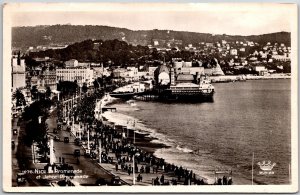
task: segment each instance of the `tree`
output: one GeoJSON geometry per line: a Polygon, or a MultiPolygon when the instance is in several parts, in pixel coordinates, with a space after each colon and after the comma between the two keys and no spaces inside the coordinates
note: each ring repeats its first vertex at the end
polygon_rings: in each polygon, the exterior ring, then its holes
{"type": "Polygon", "coordinates": [[[83,83],[82,90],[83,93],[86,93],[88,89],[87,84],[85,83],[83,83]]]}
{"type": "Polygon", "coordinates": [[[51,95],[52,92],[50,87],[48,86],[46,89],[46,93],[45,96],[46,94],[46,99],[50,99],[51,95]]]}
{"type": "Polygon", "coordinates": [[[98,89],[100,86],[98,82],[98,78],[93,81],[94,89],[98,89]]]}
{"type": "Polygon", "coordinates": [[[33,86],[31,89],[31,94],[33,99],[37,99],[38,97],[38,92],[39,94],[37,87],[38,86],[33,86]]]}
{"type": "Polygon", "coordinates": [[[22,106],[26,105],[25,97],[24,96],[22,92],[21,92],[18,88],[14,94],[13,93],[13,98],[16,99],[16,107],[22,106]]]}
{"type": "Polygon", "coordinates": [[[38,143],[40,148],[44,148],[46,151],[47,141],[47,135],[48,127],[46,121],[46,120],[49,115],[48,111],[52,104],[53,103],[49,100],[42,100],[40,101],[36,101],[33,103],[28,107],[26,107],[23,113],[23,119],[28,122],[27,123],[25,129],[25,144],[29,146],[34,142],[38,143]],[[39,119],[41,116],[41,122],[39,119]]]}
{"type": "Polygon", "coordinates": [[[48,111],[52,104],[52,101],[50,100],[43,100],[39,101],[36,101],[32,103],[29,107],[25,107],[25,109],[23,113],[23,119],[28,121],[32,120],[36,120],[39,116],[47,117],[48,115],[48,111]]]}

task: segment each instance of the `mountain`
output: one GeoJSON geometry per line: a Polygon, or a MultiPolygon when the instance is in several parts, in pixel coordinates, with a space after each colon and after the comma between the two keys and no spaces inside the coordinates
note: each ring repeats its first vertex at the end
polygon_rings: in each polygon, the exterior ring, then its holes
{"type": "Polygon", "coordinates": [[[26,50],[30,47],[35,47],[45,45],[53,45],[57,44],[62,45],[68,45],[76,42],[80,42],[88,39],[95,40],[93,39],[102,40],[111,40],[116,39],[125,41],[130,44],[137,45],[143,45],[143,46],[156,43],[160,46],[164,46],[168,45],[173,46],[183,47],[189,44],[196,46],[201,42],[215,42],[223,40],[230,41],[253,41],[262,44],[269,42],[273,43],[278,42],[290,46],[291,42],[291,34],[288,32],[281,32],[259,35],[244,36],[232,35],[216,35],[205,33],[165,30],[141,30],[135,31],[124,28],[111,27],[107,26],[81,25],[50,25],[52,26],[42,25],[43,26],[13,27],[12,30],[12,47],[14,48],[26,50]]]}

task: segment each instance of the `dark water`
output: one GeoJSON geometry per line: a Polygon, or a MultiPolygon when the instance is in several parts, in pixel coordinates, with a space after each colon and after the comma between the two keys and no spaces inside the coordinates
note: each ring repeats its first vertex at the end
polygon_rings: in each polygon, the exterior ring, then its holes
{"type": "Polygon", "coordinates": [[[168,162],[182,165],[187,168],[193,169],[197,173],[207,177],[209,181],[213,181],[215,169],[232,170],[235,184],[251,184],[252,156],[254,152],[254,182],[264,184],[288,184],[289,180],[289,166],[291,159],[291,114],[290,99],[291,95],[290,84],[290,80],[261,80],[243,82],[214,84],[216,93],[214,94],[214,103],[199,103],[187,104],[189,103],[172,104],[153,102],[147,102],[137,101],[137,105],[135,110],[125,103],[116,105],[120,115],[129,115],[138,119],[139,123],[143,124],[144,129],[153,131],[152,136],[160,137],[160,141],[167,143],[172,148],[158,150],[155,154],[160,157],[165,158],[168,162]],[[274,175],[259,175],[260,168],[257,163],[263,161],[269,161],[277,163],[273,169],[274,175]]]}

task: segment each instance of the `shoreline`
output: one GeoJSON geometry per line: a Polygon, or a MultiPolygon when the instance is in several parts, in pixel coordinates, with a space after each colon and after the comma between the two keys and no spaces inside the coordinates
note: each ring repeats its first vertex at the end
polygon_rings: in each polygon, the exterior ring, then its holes
{"type": "MultiPolygon", "coordinates": [[[[152,136],[148,136],[152,133],[146,131],[140,132],[139,130],[135,129],[135,130],[131,128],[128,128],[129,135],[128,137],[130,142],[133,143],[134,135],[134,131],[135,133],[135,142],[133,145],[145,152],[146,152],[152,155],[158,159],[162,159],[154,154],[162,149],[167,148],[167,149],[172,147],[160,142],[155,142],[155,140],[159,140],[159,138],[156,138],[152,136]]],[[[101,106],[109,106],[123,101],[116,98],[111,97],[105,100],[105,96],[100,100],[102,101],[103,99],[105,103],[102,103],[101,106]]],[[[102,115],[101,117],[104,124],[112,128],[113,128],[114,125],[119,125],[123,126],[122,124],[118,124],[118,122],[114,121],[110,121],[109,119],[102,115]]],[[[196,174],[196,178],[202,179],[202,180],[206,182],[206,186],[207,185],[214,185],[214,183],[207,183],[208,181],[212,181],[210,179],[203,176],[199,174],[196,174]]],[[[122,129],[115,129],[117,132],[122,133],[122,129]]],[[[175,165],[185,168],[181,165],[175,164],[175,165]]],[[[173,163],[167,162],[166,160],[166,163],[170,164],[174,164],[173,163]]],[[[96,108],[94,109],[98,110],[100,109],[96,108]]],[[[191,169],[189,170],[193,171],[195,170],[191,169]]],[[[95,106],[98,107],[98,104],[95,106]]]]}
{"type": "Polygon", "coordinates": [[[291,76],[287,74],[282,73],[282,74],[269,75],[263,76],[245,75],[233,75],[215,76],[210,76],[211,82],[214,83],[219,83],[236,82],[244,82],[248,80],[262,80],[287,79],[291,79],[291,76]]]}
{"type": "MultiPolygon", "coordinates": [[[[167,144],[162,143],[159,137],[155,137],[151,136],[152,132],[151,131],[143,130],[139,132],[140,128],[135,129],[136,135],[136,142],[134,145],[146,152],[148,152],[152,154],[157,158],[161,158],[165,159],[167,163],[172,163],[172,161],[169,162],[168,160],[163,157],[165,156],[158,155],[157,157],[158,151],[159,153],[161,149],[168,148],[166,149],[172,148],[172,146],[167,144]]],[[[203,178],[209,185],[213,185],[214,183],[215,178],[210,175],[211,174],[207,175],[208,170],[200,169],[195,170],[192,168],[187,168],[194,171],[195,171],[196,174],[198,178],[203,178]],[[205,174],[200,174],[203,172],[205,174]]],[[[120,121],[112,120],[115,118],[112,118],[109,114],[107,119],[104,115],[102,118],[109,124],[113,127],[113,123],[116,125],[126,126],[122,120],[120,121]]],[[[244,185],[242,184],[249,181],[247,178],[243,177],[238,178],[234,177],[234,185],[244,185]]],[[[114,104],[122,103],[123,101],[116,98],[111,98],[113,99],[105,104],[113,107],[114,104]]],[[[133,130],[130,124],[130,127],[128,128],[129,132],[129,140],[132,141],[133,139],[133,130]]],[[[179,163],[175,163],[176,165],[185,167],[185,166],[179,163]]],[[[122,129],[116,129],[117,131],[122,133],[122,129]]],[[[258,184],[260,182],[254,181],[255,184],[258,184]]],[[[124,114],[127,116],[132,117],[131,115],[124,114]]],[[[140,122],[139,122],[139,124],[144,124],[140,122]]]]}
{"type": "MultiPolygon", "coordinates": [[[[142,149],[143,150],[152,154],[154,154],[156,150],[164,148],[168,148],[171,147],[163,143],[153,142],[154,140],[158,140],[158,138],[150,137],[148,132],[142,133],[136,130],[131,129],[133,128],[128,128],[129,135],[128,137],[133,143],[134,136],[133,136],[135,131],[135,145],[142,149]]],[[[116,98],[111,98],[111,97],[104,101],[106,103],[102,103],[102,106],[109,106],[119,102],[120,100],[116,98]]],[[[122,124],[118,124],[114,121],[109,121],[109,119],[104,116],[101,116],[104,122],[105,120],[108,124],[108,122],[115,123],[115,125],[120,125],[122,124]]],[[[120,128],[116,130],[119,132],[121,132],[120,128]]],[[[104,100],[103,97],[100,101],[104,100]]]]}

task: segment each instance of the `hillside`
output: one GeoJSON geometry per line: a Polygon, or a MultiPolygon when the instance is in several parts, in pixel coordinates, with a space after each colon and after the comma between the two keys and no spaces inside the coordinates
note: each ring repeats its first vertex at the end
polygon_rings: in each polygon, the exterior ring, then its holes
{"type": "Polygon", "coordinates": [[[192,43],[195,47],[201,42],[214,42],[223,40],[230,41],[254,41],[260,44],[264,44],[268,42],[273,42],[283,43],[290,47],[291,35],[287,32],[280,32],[268,34],[247,36],[215,35],[204,33],[189,32],[183,31],[161,30],[156,29],[152,30],[135,31],[124,28],[119,28],[106,26],[78,25],[53,25],[51,26],[18,27],[13,27],[12,32],[12,47],[20,49],[28,49],[28,47],[35,47],[40,45],[63,44],[71,44],[76,42],[80,42],[87,39],[110,40],[116,39],[125,41],[128,43],[136,45],[143,45],[143,46],[151,44],[156,40],[158,41],[160,46],[164,46],[167,44],[174,46],[182,47],[192,43]]]}
{"type": "Polygon", "coordinates": [[[70,45],[66,48],[53,50],[51,49],[43,51],[29,53],[29,58],[34,58],[38,57],[40,58],[49,57],[58,60],[62,61],[66,61],[70,59],[76,59],[81,62],[101,62],[105,64],[103,65],[114,64],[127,65],[130,63],[135,63],[139,62],[141,63],[145,63],[146,57],[150,55],[150,51],[148,47],[142,46],[134,46],[130,45],[125,42],[114,39],[115,40],[108,40],[104,41],[100,40],[87,40],[70,45]]]}

